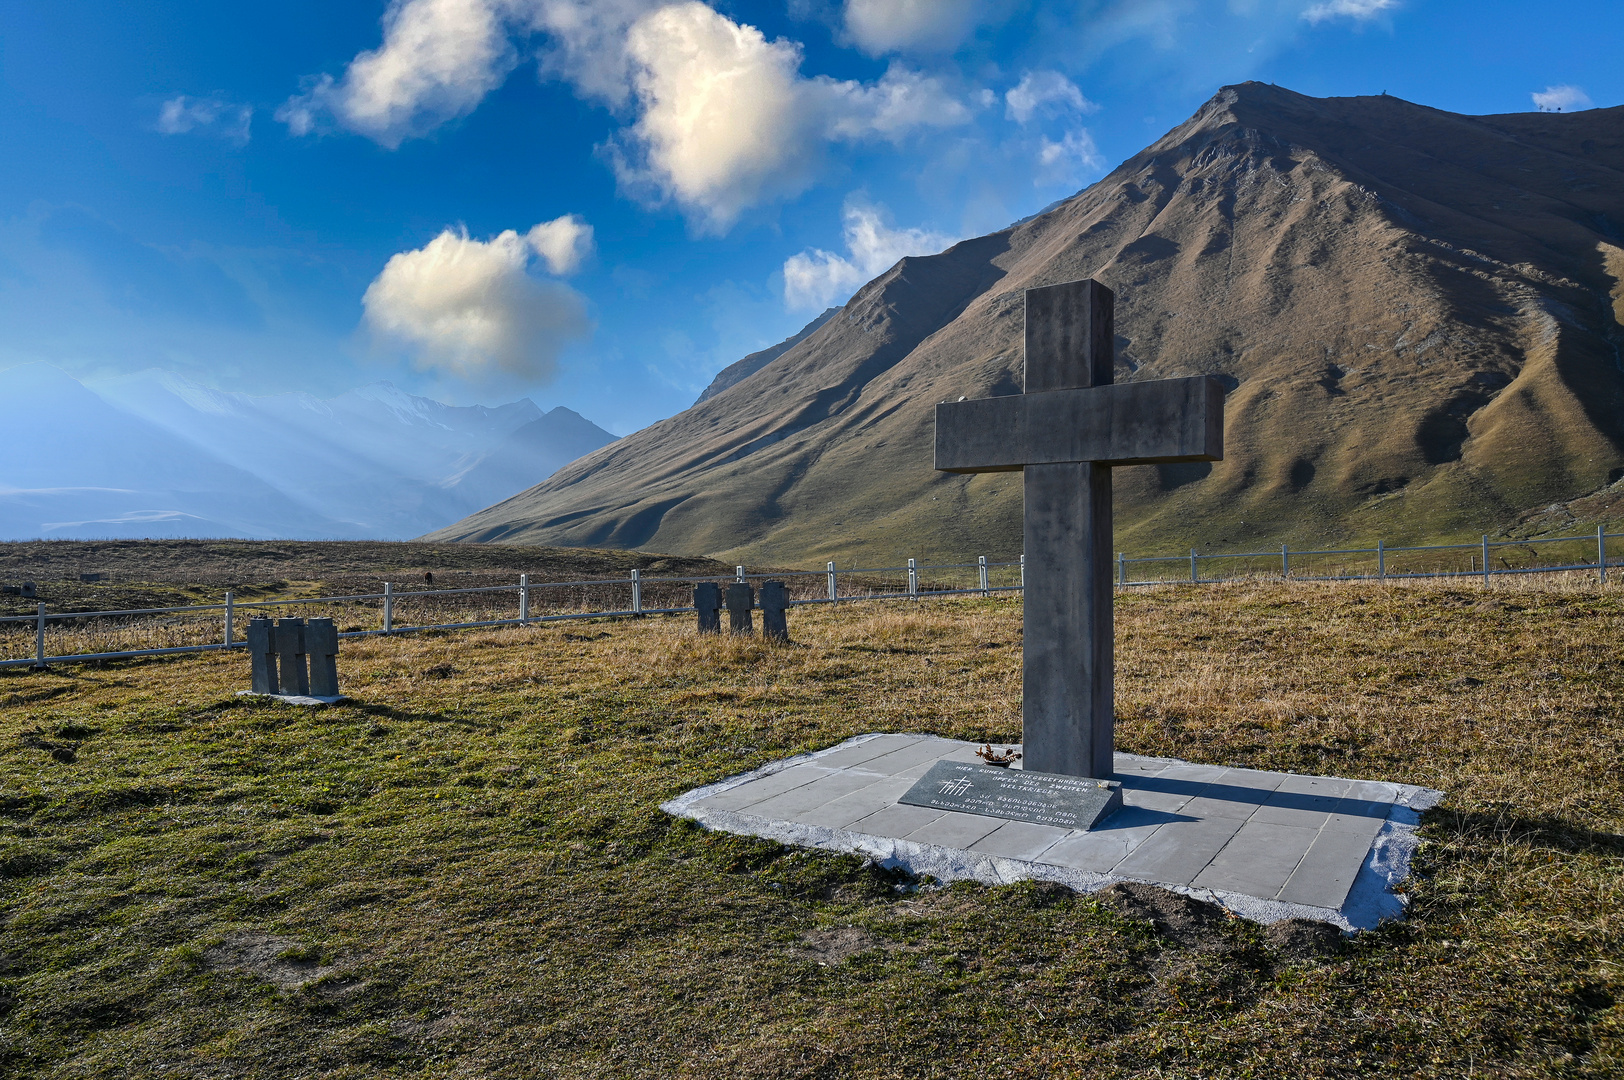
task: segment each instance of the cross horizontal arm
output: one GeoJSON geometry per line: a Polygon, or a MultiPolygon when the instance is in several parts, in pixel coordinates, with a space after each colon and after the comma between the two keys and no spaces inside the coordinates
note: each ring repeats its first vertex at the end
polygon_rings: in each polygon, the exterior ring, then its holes
{"type": "Polygon", "coordinates": [[[1016,471],[1028,465],[1089,461],[1117,465],[1220,460],[1223,455],[1223,385],[1209,376],[1038,392],[936,405],[936,469],[960,473],[1016,471]]]}

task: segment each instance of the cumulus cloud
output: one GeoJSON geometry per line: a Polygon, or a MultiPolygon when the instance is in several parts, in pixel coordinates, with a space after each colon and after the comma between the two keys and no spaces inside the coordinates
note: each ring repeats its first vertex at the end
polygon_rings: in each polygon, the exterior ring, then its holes
{"type": "Polygon", "coordinates": [[[810,183],[830,141],[900,140],[918,129],[968,123],[970,111],[941,80],[895,64],[873,84],[801,75],[801,46],[783,39],[769,41],[756,27],[735,22],[696,0],[393,0],[384,17],[384,40],[377,49],[357,56],[340,79],[322,75],[275,114],[297,135],[334,125],[366,135],[390,148],[472,110],[517,64],[516,36],[545,34],[542,70],[570,82],[580,95],[632,110],[636,119],[609,147],[622,180],[633,190],[673,199],[696,219],[701,231],[725,232],[746,208],[800,192],[810,183]]]}
{"type": "Polygon", "coordinates": [[[637,21],[628,34],[627,49],[635,64],[634,83],[642,113],[632,129],[637,157],[619,162],[623,180],[652,185],[698,216],[704,231],[725,232],[747,207],[802,191],[811,181],[826,140],[897,140],[920,128],[967,123],[971,112],[938,80],[895,65],[875,84],[800,76],[800,46],[783,39],[768,41],[756,27],[738,24],[696,0],[662,8],[637,21]]]}
{"type": "Polygon", "coordinates": [[[856,289],[905,257],[938,253],[956,241],[953,237],[923,229],[893,229],[886,224],[884,209],[855,200],[848,200],[843,213],[843,231],[847,257],[815,248],[790,257],[783,266],[785,303],[790,309],[820,310],[845,301],[856,289]]]}
{"type": "Polygon", "coordinates": [[[1594,103],[1581,88],[1571,85],[1548,86],[1543,92],[1535,92],[1530,95],[1537,108],[1542,111],[1569,111],[1594,108],[1594,103]]]}
{"type": "Polygon", "coordinates": [[[578,215],[567,215],[532,227],[526,235],[526,241],[532,250],[544,260],[553,274],[563,276],[574,273],[594,249],[593,228],[578,215]]]}
{"type": "Polygon", "coordinates": [[[1323,0],[1303,10],[1302,18],[1315,24],[1331,19],[1344,17],[1359,21],[1369,20],[1384,12],[1390,11],[1399,7],[1399,0],[1323,0]]]}
{"type": "Polygon", "coordinates": [[[1098,106],[1086,98],[1077,86],[1058,71],[1038,71],[1025,74],[1020,83],[1005,94],[1006,116],[1024,126],[1040,113],[1090,113],[1098,110],[1098,106]]]}
{"type": "Polygon", "coordinates": [[[591,226],[573,215],[537,225],[523,235],[510,229],[487,241],[472,239],[465,230],[445,230],[422,248],[393,255],[363,296],[365,319],[372,332],[414,350],[418,366],[472,379],[503,373],[530,379],[546,379],[554,373],[558,354],[569,341],[583,337],[590,328],[583,297],[562,282],[539,279],[526,272],[532,257],[538,256],[556,273],[572,271],[591,250],[591,226]]]}
{"type": "Polygon", "coordinates": [[[325,74],[279,109],[275,116],[299,136],[317,130],[327,117],[392,149],[406,138],[423,134],[446,121],[471,112],[489,92],[499,86],[518,61],[508,34],[506,0],[392,0],[383,18],[384,40],[377,49],[356,55],[340,81],[325,74]]]}
{"type": "Polygon", "coordinates": [[[214,133],[240,145],[249,142],[252,106],[231,103],[215,98],[197,98],[181,95],[162,102],[156,124],[157,131],[167,135],[174,135],[200,131],[214,133]]]}
{"type": "Polygon", "coordinates": [[[904,51],[950,51],[963,42],[975,26],[982,7],[980,0],[845,0],[844,23],[847,35],[862,51],[874,55],[904,51]]]}

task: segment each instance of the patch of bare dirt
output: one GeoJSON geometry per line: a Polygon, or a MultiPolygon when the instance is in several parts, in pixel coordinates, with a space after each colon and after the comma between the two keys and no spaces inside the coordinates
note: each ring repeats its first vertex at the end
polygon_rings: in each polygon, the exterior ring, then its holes
{"type": "Polygon", "coordinates": [[[801,936],[798,951],[802,956],[823,965],[837,964],[849,958],[882,946],[882,940],[869,932],[855,927],[835,927],[811,931],[801,936]]]}
{"type": "Polygon", "coordinates": [[[234,933],[220,944],[205,950],[204,961],[211,970],[232,971],[262,979],[284,990],[292,990],[316,981],[334,971],[333,967],[320,965],[316,960],[303,958],[308,949],[299,942],[282,936],[249,931],[234,933]]]}
{"type": "Polygon", "coordinates": [[[1094,893],[1095,899],[1128,918],[1150,921],[1157,932],[1177,944],[1186,947],[1215,947],[1224,927],[1235,917],[1221,906],[1164,888],[1133,882],[1121,882],[1094,893]]]}
{"type": "Polygon", "coordinates": [[[1299,918],[1292,918],[1273,923],[1265,929],[1264,936],[1274,950],[1286,961],[1302,961],[1341,952],[1346,940],[1343,931],[1337,926],[1321,921],[1299,918]]]}

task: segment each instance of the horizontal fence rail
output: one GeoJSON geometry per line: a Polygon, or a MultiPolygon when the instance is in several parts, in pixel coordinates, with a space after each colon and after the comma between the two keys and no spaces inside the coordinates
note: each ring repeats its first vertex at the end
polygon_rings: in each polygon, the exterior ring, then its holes
{"type": "MultiPolygon", "coordinates": [[[[40,602],[32,614],[0,617],[0,667],[29,667],[227,650],[246,646],[238,617],[258,613],[305,617],[319,612],[334,619],[344,639],[420,632],[535,625],[571,620],[693,613],[692,588],[701,582],[784,580],[792,606],[949,596],[996,596],[1024,590],[1025,556],[1014,562],[978,561],[966,563],[847,568],[750,574],[740,565],[731,576],[645,577],[636,569],[628,577],[566,582],[532,582],[522,574],[517,583],[452,589],[396,591],[390,582],[379,592],[323,597],[239,600],[229,591],[221,603],[98,611],[50,611],[40,602]]],[[[1486,587],[1495,575],[1591,571],[1604,583],[1610,564],[1606,544],[1623,536],[1599,530],[1592,536],[1492,541],[1485,535],[1479,543],[1359,548],[1267,551],[1131,557],[1119,552],[1115,566],[1117,588],[1269,578],[1297,581],[1399,580],[1455,577],[1479,578],[1486,587]]]]}

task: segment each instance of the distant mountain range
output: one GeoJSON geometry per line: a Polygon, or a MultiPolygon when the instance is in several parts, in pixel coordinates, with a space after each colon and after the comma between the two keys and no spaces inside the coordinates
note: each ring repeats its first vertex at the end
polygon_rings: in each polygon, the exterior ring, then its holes
{"type": "MultiPolygon", "coordinates": [[[[690,409],[592,453],[517,496],[433,534],[433,538],[632,548],[782,564],[1015,554],[1020,549],[1021,485],[1018,474],[947,475],[932,469],[935,402],[1019,392],[1024,289],[1094,276],[1115,290],[1118,382],[1213,374],[1228,386],[1226,456],[1220,463],[1116,469],[1117,547],[1135,551],[1459,536],[1519,527],[1547,508],[1624,485],[1624,107],[1563,114],[1456,115],[1385,96],[1315,99],[1273,86],[1251,83],[1225,88],[1192,117],[1083,192],[1028,220],[934,256],[903,259],[803,336],[748,359],[690,409]]],[[[1573,511],[1620,503],[1591,497],[1573,511]]]]}
{"type": "Polygon", "coordinates": [[[302,392],[259,397],[210,389],[157,369],[83,384],[48,364],[31,364],[0,371],[0,399],[6,402],[0,452],[0,539],[174,537],[409,539],[532,486],[563,465],[615,438],[565,407],[545,413],[527,399],[493,408],[452,406],[406,393],[383,381],[323,401],[302,392]]]}

